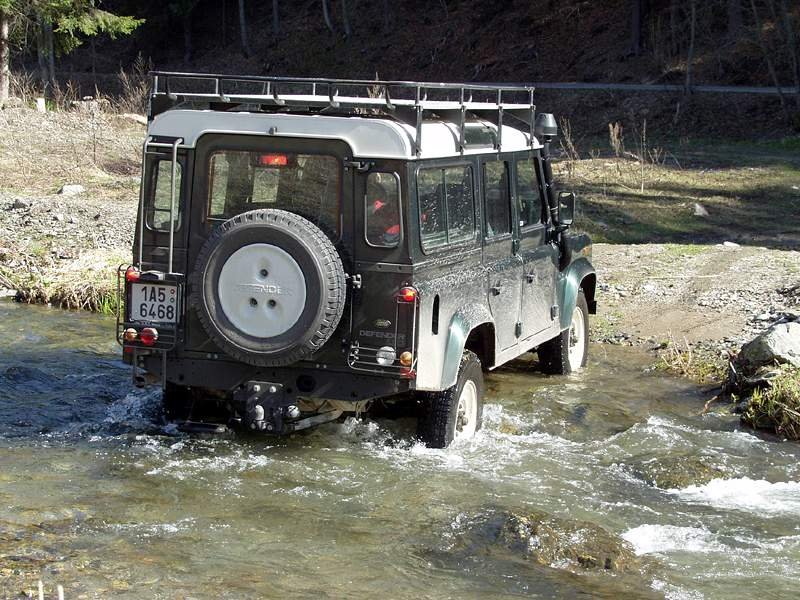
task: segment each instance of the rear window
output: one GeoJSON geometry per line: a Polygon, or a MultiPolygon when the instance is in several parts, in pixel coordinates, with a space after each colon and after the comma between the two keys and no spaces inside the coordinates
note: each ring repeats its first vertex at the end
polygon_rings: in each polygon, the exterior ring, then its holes
{"type": "Polygon", "coordinates": [[[369,174],[367,179],[365,199],[365,209],[366,239],[371,246],[389,248],[397,247],[401,237],[401,230],[399,192],[399,181],[396,173],[374,172],[369,174]]]}
{"type": "Polygon", "coordinates": [[[452,167],[419,169],[417,177],[417,185],[420,213],[420,223],[421,239],[423,250],[429,250],[450,244],[468,241],[475,238],[475,221],[474,198],[471,166],[455,166],[452,167]]]}
{"type": "MultiPolygon", "coordinates": [[[[147,226],[157,231],[170,231],[170,213],[172,194],[172,161],[159,159],[151,167],[152,176],[149,188],[150,200],[147,204],[148,208],[146,218],[147,226]]],[[[181,204],[180,200],[182,177],[182,167],[180,161],[176,164],[175,181],[175,204],[173,218],[175,231],[180,228],[181,218],[181,204]]]]}
{"type": "Polygon", "coordinates": [[[339,237],[340,169],[338,160],[334,156],[290,153],[270,153],[243,151],[220,151],[212,154],[208,164],[209,180],[208,219],[226,219],[246,211],[264,208],[281,209],[303,216],[333,237],[339,237]]]}

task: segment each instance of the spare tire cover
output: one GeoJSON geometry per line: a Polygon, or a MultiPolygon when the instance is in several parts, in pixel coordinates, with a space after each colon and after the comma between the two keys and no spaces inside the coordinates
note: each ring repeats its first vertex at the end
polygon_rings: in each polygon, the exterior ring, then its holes
{"type": "Polygon", "coordinates": [[[206,332],[225,353],[241,361],[258,366],[288,365],[304,358],[321,348],[334,332],[341,318],[346,297],[345,276],[340,258],[332,242],[319,228],[303,217],[283,210],[261,209],[237,215],[216,228],[199,253],[192,278],[191,301],[206,332]]]}

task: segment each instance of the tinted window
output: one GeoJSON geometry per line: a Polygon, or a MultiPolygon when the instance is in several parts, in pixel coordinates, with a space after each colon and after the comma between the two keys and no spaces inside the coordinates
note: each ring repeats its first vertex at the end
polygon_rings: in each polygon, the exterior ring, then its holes
{"type": "Polygon", "coordinates": [[[226,219],[246,211],[262,208],[280,209],[298,214],[308,219],[330,235],[338,235],[339,225],[339,205],[340,171],[338,160],[332,156],[285,153],[265,153],[241,151],[222,151],[213,153],[209,162],[209,219],[226,219]]]}
{"type": "MultiPolygon", "coordinates": [[[[170,220],[169,216],[171,202],[172,160],[159,160],[152,166],[151,199],[147,216],[147,225],[153,229],[164,231],[168,231],[170,227],[170,220]]],[[[177,163],[176,168],[175,186],[176,194],[174,219],[174,229],[178,229],[180,225],[180,200],[182,173],[181,163],[177,163]]]]}
{"type": "Polygon", "coordinates": [[[401,233],[399,201],[399,185],[397,177],[394,173],[377,173],[370,173],[367,179],[365,202],[366,239],[370,245],[382,247],[395,247],[399,244],[401,233]]]}
{"type": "Polygon", "coordinates": [[[420,228],[423,249],[427,250],[448,244],[467,241],[473,238],[475,229],[474,210],[474,196],[472,184],[472,172],[470,166],[458,166],[442,168],[420,169],[417,178],[417,185],[420,210],[420,228]]]}
{"type": "Polygon", "coordinates": [[[508,163],[503,161],[484,163],[483,168],[487,231],[487,237],[491,237],[511,233],[511,208],[508,171],[508,163]]]}
{"type": "Polygon", "coordinates": [[[517,162],[517,192],[520,223],[521,227],[541,222],[542,206],[540,191],[537,180],[535,164],[532,158],[517,162]]]}

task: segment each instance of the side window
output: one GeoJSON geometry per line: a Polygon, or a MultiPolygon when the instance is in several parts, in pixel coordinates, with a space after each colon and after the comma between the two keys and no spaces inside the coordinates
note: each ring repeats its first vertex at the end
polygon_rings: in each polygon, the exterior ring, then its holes
{"type": "Polygon", "coordinates": [[[444,180],[445,198],[447,209],[448,243],[454,243],[467,241],[474,237],[475,226],[474,221],[475,216],[473,196],[471,169],[467,167],[449,167],[444,169],[444,180]]]}
{"type": "Polygon", "coordinates": [[[453,243],[463,242],[474,238],[475,227],[474,198],[471,166],[454,166],[452,167],[420,169],[417,176],[417,187],[420,216],[420,226],[422,246],[425,251],[453,243]]]}
{"type": "MultiPolygon", "coordinates": [[[[152,178],[150,188],[150,199],[147,217],[147,225],[152,229],[160,231],[168,231],[170,227],[170,219],[172,164],[171,160],[158,160],[152,168],[152,178]]],[[[176,176],[175,180],[176,198],[175,212],[173,218],[175,230],[179,229],[181,220],[180,200],[182,177],[182,167],[180,161],[176,166],[176,176]]]]}
{"type": "Polygon", "coordinates": [[[399,199],[399,184],[397,175],[393,173],[374,172],[369,174],[367,178],[365,200],[365,212],[366,240],[370,245],[378,247],[393,248],[398,246],[401,234],[399,199]]]}
{"type": "Polygon", "coordinates": [[[520,227],[541,223],[542,207],[541,196],[536,174],[536,167],[532,157],[517,161],[516,184],[520,223],[520,227]]]}
{"type": "Polygon", "coordinates": [[[508,163],[504,161],[494,161],[483,164],[484,197],[486,217],[486,237],[493,237],[506,234],[511,232],[511,204],[508,171],[508,163]]]}

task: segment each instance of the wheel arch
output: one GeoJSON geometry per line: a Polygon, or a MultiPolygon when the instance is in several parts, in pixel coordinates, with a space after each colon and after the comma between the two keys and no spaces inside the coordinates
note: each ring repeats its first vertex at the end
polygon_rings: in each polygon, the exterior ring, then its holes
{"type": "Polygon", "coordinates": [[[455,313],[450,322],[443,366],[441,382],[442,390],[456,384],[460,362],[465,349],[473,351],[481,361],[483,366],[493,366],[495,357],[495,329],[494,322],[487,307],[479,304],[473,304],[465,307],[455,313]]]}
{"type": "Polygon", "coordinates": [[[560,328],[564,330],[570,326],[571,316],[576,304],[579,291],[584,290],[590,314],[596,314],[595,292],[596,288],[596,272],[588,259],[581,257],[570,264],[560,277],[558,288],[558,304],[560,308],[560,328]]]}

